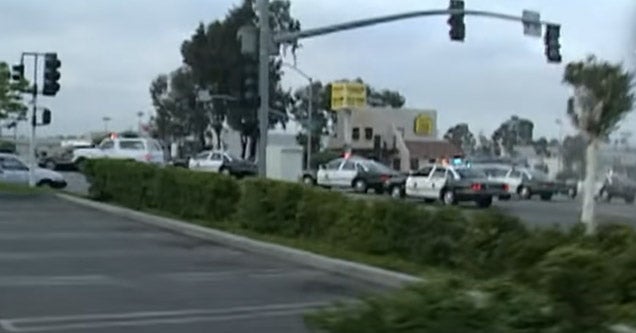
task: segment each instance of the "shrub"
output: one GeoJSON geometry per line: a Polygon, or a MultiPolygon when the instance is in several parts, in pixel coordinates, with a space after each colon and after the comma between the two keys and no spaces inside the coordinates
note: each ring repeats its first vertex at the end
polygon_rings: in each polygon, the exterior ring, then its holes
{"type": "Polygon", "coordinates": [[[564,320],[572,330],[572,332],[582,331],[587,332],[605,322],[606,316],[603,310],[603,305],[608,303],[612,295],[608,285],[609,270],[604,256],[598,251],[588,249],[573,245],[565,245],[550,251],[538,265],[536,272],[536,286],[545,292],[555,303],[555,310],[564,320]]]}
{"type": "Polygon", "coordinates": [[[314,331],[336,333],[370,332],[374,333],[427,332],[445,333],[470,332],[508,333],[513,332],[564,332],[559,330],[560,322],[558,317],[550,311],[550,299],[544,295],[507,281],[496,281],[484,284],[478,284],[464,280],[451,279],[446,281],[435,281],[430,283],[415,285],[387,296],[371,297],[360,303],[338,305],[307,315],[306,322],[314,331]]]}
{"type": "Polygon", "coordinates": [[[216,222],[228,218],[234,214],[240,194],[238,184],[234,179],[217,174],[193,172],[170,167],[162,168],[132,161],[116,160],[90,160],[86,165],[84,171],[91,185],[89,192],[91,197],[98,200],[116,202],[125,206],[137,209],[143,208],[156,209],[181,217],[199,219],[209,222],[216,222]]]}

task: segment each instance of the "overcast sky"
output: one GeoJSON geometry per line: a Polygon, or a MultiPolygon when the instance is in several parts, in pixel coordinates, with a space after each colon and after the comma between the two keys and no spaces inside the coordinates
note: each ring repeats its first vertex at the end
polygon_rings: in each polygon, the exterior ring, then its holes
{"type": "MultiPolygon", "coordinates": [[[[348,77],[361,77],[375,87],[396,89],[405,95],[408,107],[434,109],[439,112],[439,127],[442,132],[455,123],[468,122],[474,132],[484,131],[488,135],[504,120],[514,114],[531,119],[536,125],[535,136],[557,136],[556,118],[565,117],[565,103],[570,90],[560,82],[566,61],[581,59],[592,52],[602,59],[625,62],[632,69],[636,50],[633,37],[636,3],[632,0],[466,0],[466,7],[520,15],[524,8],[540,11],[543,19],[561,23],[563,65],[546,64],[542,39],[523,36],[521,23],[466,17],[466,43],[449,42],[446,17],[431,17],[409,20],[304,40],[297,56],[298,66],[317,79],[327,81],[348,77]]],[[[76,134],[103,129],[102,116],[112,117],[110,128],[121,129],[135,127],[137,111],[152,111],[148,90],[149,83],[156,75],[173,70],[181,64],[179,49],[182,41],[190,36],[198,24],[223,17],[236,0],[0,0],[0,61],[17,62],[22,51],[57,51],[62,62],[62,87],[57,97],[40,99],[54,111],[53,124],[42,131],[46,134],[76,134]]],[[[445,8],[449,2],[442,0],[292,0],[292,12],[305,29],[361,18],[415,10],[445,8]]],[[[284,78],[285,87],[304,85],[304,80],[290,71],[284,78]]],[[[622,129],[636,131],[636,115],[630,115],[622,129]]]]}

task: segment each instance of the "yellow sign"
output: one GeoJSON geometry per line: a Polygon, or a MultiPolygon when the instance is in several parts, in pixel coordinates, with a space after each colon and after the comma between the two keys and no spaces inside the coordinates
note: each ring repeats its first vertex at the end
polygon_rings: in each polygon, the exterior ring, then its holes
{"type": "Polygon", "coordinates": [[[434,122],[432,117],[428,114],[419,114],[415,119],[414,129],[414,133],[419,136],[429,136],[433,135],[434,126],[434,122]]]}
{"type": "Polygon", "coordinates": [[[331,83],[331,110],[339,110],[353,108],[359,108],[366,107],[366,87],[363,83],[343,82],[331,83]]]}

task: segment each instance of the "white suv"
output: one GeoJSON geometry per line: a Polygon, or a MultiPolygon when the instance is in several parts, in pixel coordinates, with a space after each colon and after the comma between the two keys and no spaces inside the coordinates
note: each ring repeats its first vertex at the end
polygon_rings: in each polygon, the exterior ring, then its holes
{"type": "Polygon", "coordinates": [[[89,159],[110,158],[117,159],[127,159],[145,163],[159,164],[163,165],[165,161],[164,151],[158,141],[152,139],[142,138],[107,138],[102,141],[98,147],[94,148],[89,148],[77,149],[73,151],[73,162],[76,166],[89,159]]]}

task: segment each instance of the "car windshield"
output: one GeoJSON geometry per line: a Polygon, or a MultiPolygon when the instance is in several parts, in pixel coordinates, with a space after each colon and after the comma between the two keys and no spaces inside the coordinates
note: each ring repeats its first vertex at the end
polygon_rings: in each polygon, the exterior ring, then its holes
{"type": "Polygon", "coordinates": [[[459,176],[463,179],[464,179],[486,178],[486,174],[482,171],[477,169],[469,168],[458,168],[454,170],[459,174],[459,176]]]}
{"type": "Polygon", "coordinates": [[[547,174],[540,171],[534,170],[528,172],[531,175],[532,179],[543,181],[548,180],[548,176],[547,174]]]}

